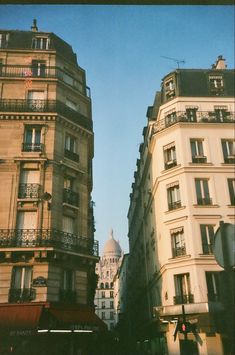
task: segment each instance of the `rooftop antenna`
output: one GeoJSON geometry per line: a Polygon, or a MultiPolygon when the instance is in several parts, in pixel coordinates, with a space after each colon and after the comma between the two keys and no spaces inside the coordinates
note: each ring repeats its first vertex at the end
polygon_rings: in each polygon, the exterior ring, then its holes
{"type": "Polygon", "coordinates": [[[160,56],[163,58],[171,60],[177,63],[178,68],[179,70],[179,67],[180,63],[185,64],[185,60],[180,60],[175,58],[164,56],[160,56]]]}

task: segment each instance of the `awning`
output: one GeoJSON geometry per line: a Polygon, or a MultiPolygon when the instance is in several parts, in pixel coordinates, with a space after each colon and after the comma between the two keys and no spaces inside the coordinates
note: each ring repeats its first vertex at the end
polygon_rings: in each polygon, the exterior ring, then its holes
{"type": "Polygon", "coordinates": [[[50,313],[56,321],[56,327],[67,327],[70,329],[77,329],[81,328],[85,326],[92,329],[106,330],[107,326],[95,313],[93,308],[89,307],[76,305],[74,306],[65,305],[63,306],[52,305],[48,308],[50,313]]]}
{"type": "Polygon", "coordinates": [[[31,330],[44,329],[49,331],[52,329],[67,329],[72,330],[81,329],[102,330],[107,330],[107,326],[95,313],[93,308],[85,306],[79,305],[53,304],[53,303],[23,303],[19,304],[0,304],[0,330],[9,331],[31,330]]]}
{"type": "Polygon", "coordinates": [[[0,329],[7,330],[15,330],[30,329],[28,330],[36,329],[39,323],[40,319],[43,309],[44,304],[0,304],[0,329]]]}

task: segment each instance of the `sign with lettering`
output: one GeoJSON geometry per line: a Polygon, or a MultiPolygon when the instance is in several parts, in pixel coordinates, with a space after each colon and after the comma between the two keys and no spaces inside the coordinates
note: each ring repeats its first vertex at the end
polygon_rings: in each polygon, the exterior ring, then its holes
{"type": "Polygon", "coordinates": [[[47,281],[44,277],[40,276],[38,277],[34,279],[33,278],[32,285],[34,287],[43,287],[47,286],[47,281]]]}

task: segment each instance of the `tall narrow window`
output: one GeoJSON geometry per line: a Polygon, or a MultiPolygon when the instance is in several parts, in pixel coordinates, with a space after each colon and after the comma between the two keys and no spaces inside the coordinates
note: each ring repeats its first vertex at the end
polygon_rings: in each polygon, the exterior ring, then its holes
{"type": "Polygon", "coordinates": [[[197,108],[186,108],[186,116],[188,121],[192,122],[196,122],[197,120],[197,108]]]}
{"type": "Polygon", "coordinates": [[[171,231],[172,249],[173,257],[178,257],[186,254],[186,248],[185,244],[184,231],[182,227],[180,228],[179,228],[172,230],[171,231]]]}
{"type": "Polygon", "coordinates": [[[228,183],[229,194],[230,198],[230,202],[233,207],[235,204],[235,179],[227,179],[228,183]]]}
{"type": "Polygon", "coordinates": [[[179,185],[178,183],[174,184],[174,185],[167,188],[168,205],[168,209],[171,210],[176,209],[180,207],[181,207],[180,192],[179,185]]]}
{"type": "Polygon", "coordinates": [[[5,33],[1,33],[0,36],[0,48],[6,48],[8,44],[9,38],[9,34],[5,33]]]}
{"type": "Polygon", "coordinates": [[[31,111],[38,112],[44,112],[45,108],[45,92],[43,91],[37,91],[33,90],[28,92],[28,106],[31,111]]]}
{"type": "Polygon", "coordinates": [[[76,162],[79,162],[79,156],[76,152],[76,138],[69,134],[66,134],[65,139],[65,157],[76,162]]]}
{"type": "Polygon", "coordinates": [[[219,301],[220,297],[220,289],[219,276],[219,272],[206,272],[206,280],[208,295],[208,301],[213,301],[211,302],[219,301]]]}
{"type": "Polygon", "coordinates": [[[24,266],[26,267],[16,266],[18,267],[13,267],[12,271],[11,288],[9,294],[9,302],[26,302],[32,300],[33,296],[33,290],[31,289],[32,273],[32,267],[24,266]]]}
{"type": "Polygon", "coordinates": [[[177,119],[176,112],[172,112],[168,114],[167,114],[165,118],[165,122],[166,126],[169,126],[175,123],[176,121],[177,123],[177,119]]]}
{"type": "Polygon", "coordinates": [[[39,181],[40,177],[39,170],[26,170],[26,169],[21,172],[19,188],[18,197],[22,199],[35,199],[39,198],[40,188],[39,181]]]}
{"type": "Polygon", "coordinates": [[[78,206],[79,204],[79,198],[78,193],[74,191],[74,179],[70,177],[65,177],[64,180],[63,198],[63,202],[74,206],[78,206]]]}
{"type": "Polygon", "coordinates": [[[192,162],[195,163],[206,163],[207,161],[207,159],[205,155],[204,157],[203,146],[203,140],[201,139],[190,139],[191,150],[192,156],[192,162]]]}
{"type": "Polygon", "coordinates": [[[174,143],[168,145],[163,148],[164,152],[164,157],[165,169],[169,169],[177,165],[176,155],[176,151],[174,143]]]}
{"type": "Polygon", "coordinates": [[[197,204],[200,205],[210,205],[212,204],[212,200],[210,196],[209,190],[208,179],[195,179],[196,192],[197,198],[197,204]]]}
{"type": "Polygon", "coordinates": [[[26,152],[35,151],[33,152],[38,152],[42,151],[43,147],[42,143],[41,142],[41,137],[42,127],[40,126],[34,126],[36,127],[30,126],[25,126],[24,140],[22,148],[22,151],[26,152]]]}
{"type": "Polygon", "coordinates": [[[213,75],[215,76],[210,76],[209,78],[210,90],[212,94],[217,94],[222,93],[224,88],[223,77],[219,75],[213,75]]]}
{"type": "Polygon", "coordinates": [[[202,248],[203,254],[211,254],[213,253],[212,246],[213,248],[214,236],[214,226],[212,225],[205,225],[203,223],[200,227],[201,236],[202,248]]]}
{"type": "Polygon", "coordinates": [[[60,294],[60,301],[63,302],[74,302],[76,301],[75,282],[75,274],[74,270],[66,269],[64,270],[62,270],[62,274],[60,294]]]}
{"type": "Polygon", "coordinates": [[[33,60],[32,63],[32,75],[38,77],[36,76],[41,77],[45,77],[46,73],[46,62],[44,61],[33,60]]]}
{"type": "Polygon", "coordinates": [[[67,216],[63,216],[63,231],[66,233],[73,234],[74,232],[74,219],[71,217],[67,216]]]}
{"type": "Polygon", "coordinates": [[[190,281],[190,277],[189,273],[187,273],[183,274],[175,275],[174,279],[175,283],[175,292],[176,296],[174,298],[174,303],[176,304],[193,303],[193,295],[191,294],[190,281]]]}
{"type": "Polygon", "coordinates": [[[227,139],[223,139],[221,140],[223,153],[224,158],[224,162],[228,164],[235,164],[235,140],[230,140],[232,139],[226,140],[227,139]]]}
{"type": "Polygon", "coordinates": [[[17,245],[22,246],[34,246],[37,242],[37,212],[31,211],[19,211],[17,214],[17,223],[16,227],[17,231],[17,245]]]}

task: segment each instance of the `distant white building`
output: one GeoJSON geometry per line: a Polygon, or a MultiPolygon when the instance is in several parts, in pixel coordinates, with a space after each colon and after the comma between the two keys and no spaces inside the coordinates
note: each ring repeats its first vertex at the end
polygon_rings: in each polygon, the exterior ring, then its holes
{"type": "Polygon", "coordinates": [[[99,277],[94,301],[96,309],[96,313],[107,325],[109,330],[112,330],[118,321],[117,316],[117,310],[114,305],[114,287],[113,280],[116,273],[119,267],[122,255],[122,251],[118,241],[115,240],[113,236],[113,230],[111,230],[109,238],[105,244],[103,254],[99,261],[96,265],[96,272],[99,277]]]}

